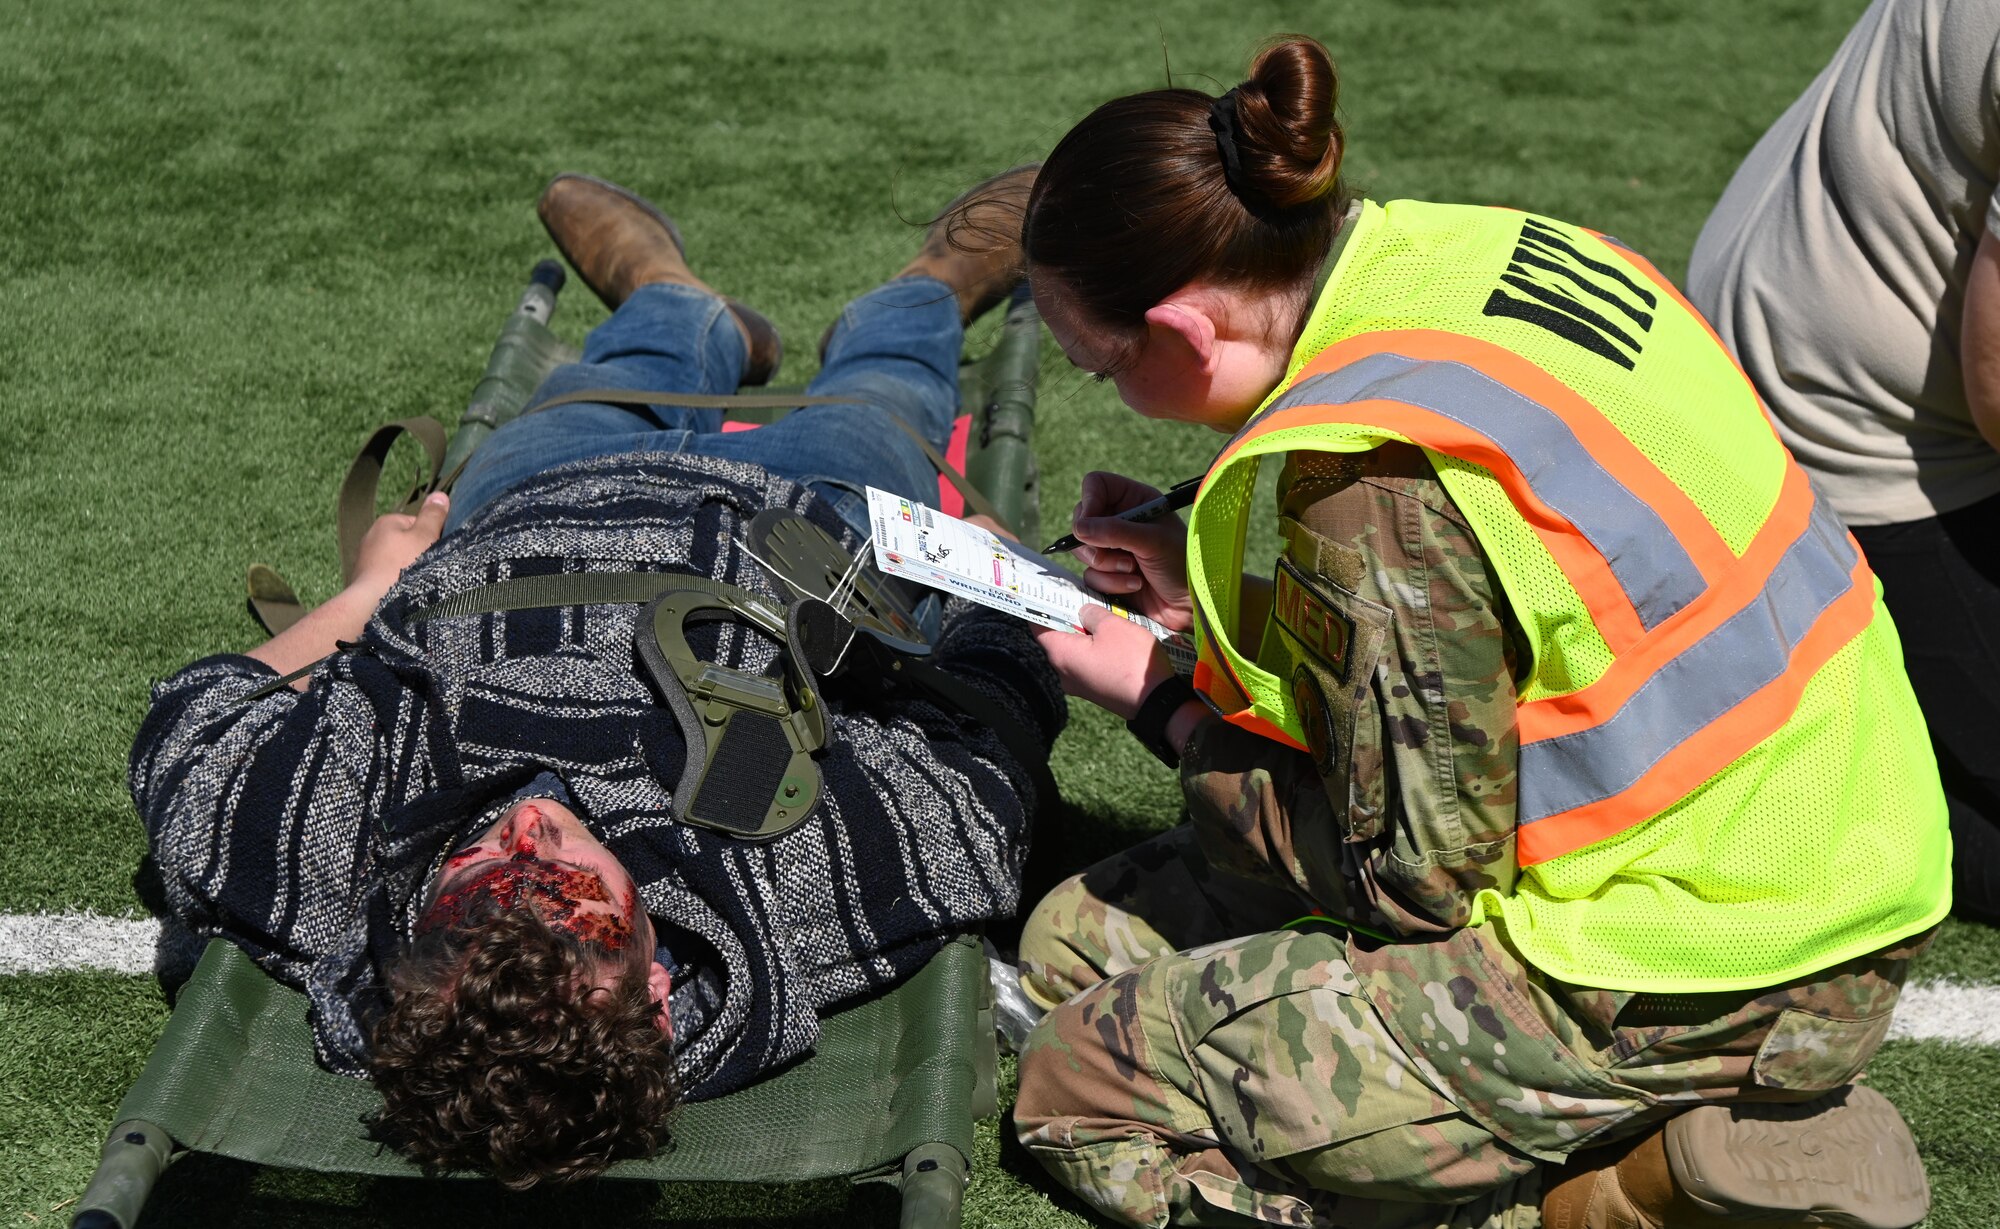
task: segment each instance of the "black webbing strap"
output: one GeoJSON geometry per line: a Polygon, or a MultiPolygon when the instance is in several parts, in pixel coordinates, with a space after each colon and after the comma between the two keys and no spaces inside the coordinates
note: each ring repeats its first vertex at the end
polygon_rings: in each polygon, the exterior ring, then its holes
{"type": "MultiPolygon", "coordinates": [[[[630,404],[680,408],[729,409],[773,409],[825,405],[866,405],[854,398],[784,394],[741,394],[727,395],[655,392],[624,389],[602,388],[581,390],[556,396],[525,409],[521,416],[564,405],[581,403],[630,404]]],[[[968,508],[1002,526],[1009,525],[996,506],[964,478],[920,431],[892,413],[889,419],[921,449],[936,471],[957,490],[968,508]]]]}
{"type": "Polygon", "coordinates": [[[337,654],[329,654],[268,682],[243,696],[237,703],[242,706],[253,703],[284,688],[293,682],[310,674],[313,670],[337,654]]]}

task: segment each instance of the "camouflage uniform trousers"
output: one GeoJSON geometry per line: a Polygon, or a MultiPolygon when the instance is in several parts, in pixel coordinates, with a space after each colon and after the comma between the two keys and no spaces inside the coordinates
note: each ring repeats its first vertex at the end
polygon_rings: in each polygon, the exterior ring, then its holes
{"type": "Polygon", "coordinates": [[[1686,1106],[1710,1099],[1804,1099],[1853,1079],[1880,1042],[1915,941],[1787,987],[1713,995],[1654,996],[1557,986],[1510,958],[1482,925],[1413,949],[1445,960],[1362,954],[1329,926],[1279,929],[1310,908],[1283,880],[1244,877],[1208,864],[1185,826],[1105,861],[1051,891],[1028,922],[1021,953],[1024,986],[1053,1008],[1025,1049],[1014,1122],[1023,1144],[1061,1182],[1111,1219],[1135,1225],[1332,1225],[1387,1229],[1536,1229],[1546,1165],[1582,1148],[1643,1132],[1686,1106]]]}

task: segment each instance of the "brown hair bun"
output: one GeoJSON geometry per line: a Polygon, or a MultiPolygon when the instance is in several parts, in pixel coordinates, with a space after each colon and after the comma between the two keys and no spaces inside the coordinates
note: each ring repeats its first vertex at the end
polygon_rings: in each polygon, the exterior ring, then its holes
{"type": "Polygon", "coordinates": [[[1055,286],[1082,317],[1122,339],[1121,354],[1107,355],[1116,363],[1130,358],[1144,333],[1146,312],[1175,291],[1198,280],[1257,290],[1304,292],[1326,256],[1346,207],[1338,177],[1343,141],[1333,114],[1338,85],[1326,48],[1310,38],[1288,37],[1271,44],[1254,60],[1249,80],[1221,100],[1191,88],[1167,88],[1116,98],[1099,106],[1065,135],[1045,161],[1028,203],[1022,237],[1024,255],[1037,288],[1055,286]]]}
{"type": "Polygon", "coordinates": [[[1264,47],[1253,63],[1247,80],[1237,87],[1238,152],[1243,172],[1242,192],[1285,210],[1316,201],[1336,190],[1344,143],[1335,114],[1338,87],[1334,67],[1326,49],[1315,40],[1301,36],[1287,36],[1264,47]]]}

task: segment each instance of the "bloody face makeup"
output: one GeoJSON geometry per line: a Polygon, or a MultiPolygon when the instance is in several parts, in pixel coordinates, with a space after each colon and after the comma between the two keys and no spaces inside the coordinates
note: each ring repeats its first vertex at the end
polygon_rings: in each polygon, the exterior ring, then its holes
{"type": "Polygon", "coordinates": [[[447,884],[418,923],[417,934],[462,924],[487,901],[500,910],[531,908],[550,926],[567,931],[606,954],[615,955],[628,950],[634,934],[629,902],[614,902],[601,877],[594,872],[568,868],[540,860],[531,852],[514,852],[504,860],[477,867],[447,884]],[[591,905],[604,906],[611,910],[587,908],[591,905]]]}
{"type": "Polygon", "coordinates": [[[489,910],[531,909],[549,925],[568,932],[605,955],[622,955],[632,949],[640,916],[636,889],[622,865],[563,804],[545,797],[516,802],[491,826],[446,861],[434,898],[417,922],[417,934],[460,925],[489,910]]]}

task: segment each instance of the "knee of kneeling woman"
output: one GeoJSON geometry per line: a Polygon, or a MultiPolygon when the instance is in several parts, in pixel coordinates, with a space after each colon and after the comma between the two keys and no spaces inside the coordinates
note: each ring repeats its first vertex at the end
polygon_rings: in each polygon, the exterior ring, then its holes
{"type": "Polygon", "coordinates": [[[1018,1092],[1013,1111],[1015,1132],[1023,1147],[1059,1183],[1113,1221],[1136,1226],[1163,1226],[1174,1219],[1176,1189],[1183,1204],[1189,1198],[1184,1184],[1173,1179],[1179,1154],[1158,1128],[1135,1117],[1135,1106],[1158,1104],[1172,1092],[1160,1085],[1150,1063],[1128,1049],[1134,1039],[1100,1028],[1110,1008],[1105,996],[1119,993],[1123,980],[1088,990],[1050,1012],[1031,1035],[1020,1059],[1018,1092]]]}
{"type": "Polygon", "coordinates": [[[1105,1032],[1100,1025],[1110,1006],[1102,998],[1109,988],[1100,984],[1052,1009],[1035,1027],[1021,1053],[1014,1119],[1024,1144],[1068,1147],[1071,1124],[1111,1119],[1132,1108],[1132,1082],[1139,1068],[1128,1049],[1132,1038],[1105,1032]]]}
{"type": "Polygon", "coordinates": [[[1084,917],[1094,899],[1084,888],[1082,874],[1064,881],[1042,898],[1024,924],[1019,947],[1020,983],[1027,996],[1044,1011],[1051,1010],[1079,992],[1103,980],[1105,975],[1091,955],[1094,945],[1088,941],[1084,917]]]}

